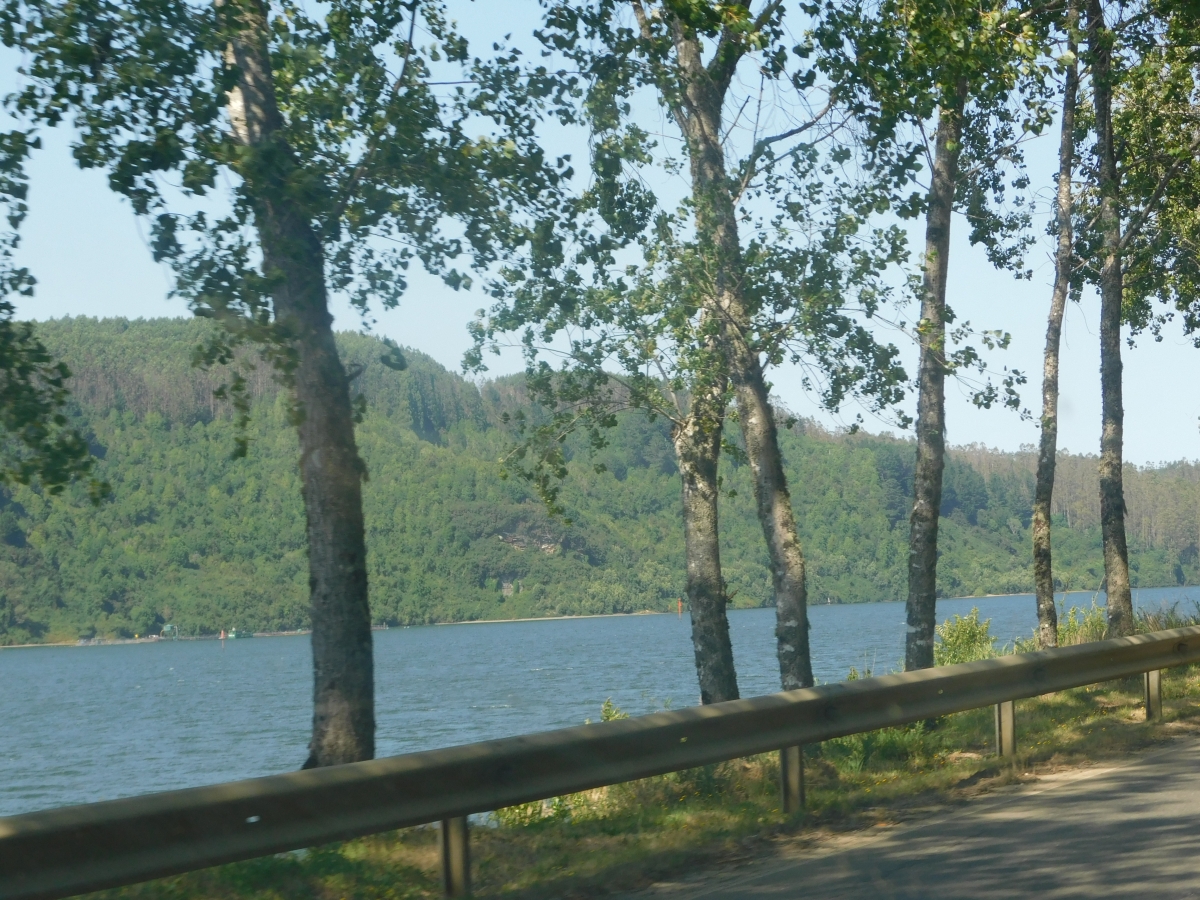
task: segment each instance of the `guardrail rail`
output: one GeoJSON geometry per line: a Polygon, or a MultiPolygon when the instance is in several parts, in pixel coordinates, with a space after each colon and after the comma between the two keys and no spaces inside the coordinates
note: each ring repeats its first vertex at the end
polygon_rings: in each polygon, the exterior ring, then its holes
{"type": "Polygon", "coordinates": [[[1140,674],[1145,678],[1147,716],[1161,716],[1161,669],[1200,661],[1200,626],[956,665],[827,685],[747,699],[338,766],[0,818],[0,900],[48,900],[260,856],[422,824],[441,822],[444,885],[449,896],[470,893],[467,815],[771,751],[781,751],[781,787],[785,812],[803,805],[802,745],[995,705],[999,754],[1015,752],[1015,700],[1140,674]]]}

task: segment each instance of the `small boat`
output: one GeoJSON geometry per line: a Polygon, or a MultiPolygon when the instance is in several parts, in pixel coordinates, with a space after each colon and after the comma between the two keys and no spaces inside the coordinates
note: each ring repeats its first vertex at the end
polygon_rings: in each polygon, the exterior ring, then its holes
{"type": "Polygon", "coordinates": [[[239,631],[237,628],[229,630],[228,635],[228,639],[243,639],[252,638],[254,634],[248,631],[239,631]]]}

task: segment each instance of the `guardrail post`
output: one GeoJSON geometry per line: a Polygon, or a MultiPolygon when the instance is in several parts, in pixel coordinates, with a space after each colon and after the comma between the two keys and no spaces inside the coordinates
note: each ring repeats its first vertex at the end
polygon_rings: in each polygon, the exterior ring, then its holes
{"type": "Polygon", "coordinates": [[[794,814],[805,807],[805,790],[803,764],[803,749],[800,745],[782,748],[780,754],[780,776],[782,812],[786,815],[794,814]]]}
{"type": "Polygon", "coordinates": [[[445,896],[455,898],[470,897],[470,873],[468,820],[465,816],[442,820],[439,835],[443,890],[445,896]]]}
{"type": "Polygon", "coordinates": [[[1161,670],[1152,670],[1144,673],[1144,686],[1146,721],[1160,720],[1163,714],[1162,705],[1161,676],[1161,670]]]}
{"type": "Polygon", "coordinates": [[[999,757],[1010,757],[1015,755],[1015,701],[1005,701],[995,705],[996,751],[999,757]]]}

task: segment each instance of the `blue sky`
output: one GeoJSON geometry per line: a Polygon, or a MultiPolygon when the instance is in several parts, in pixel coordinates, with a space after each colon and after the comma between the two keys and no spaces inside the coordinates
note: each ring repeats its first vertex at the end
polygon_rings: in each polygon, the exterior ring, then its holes
{"type": "MultiPolygon", "coordinates": [[[[37,319],[77,315],[143,317],[187,315],[183,302],[167,299],[171,273],[151,261],[144,230],[127,205],[108,190],[102,173],[78,171],[69,155],[67,134],[51,132],[32,166],[31,213],[24,228],[20,259],[40,280],[35,297],[18,302],[21,317],[37,319]]],[[[1200,373],[1200,354],[1174,325],[1159,344],[1146,337],[1125,355],[1126,459],[1141,465],[1200,456],[1200,394],[1193,381],[1200,373]]],[[[1040,408],[1041,357],[1053,270],[1048,238],[1032,254],[1034,279],[1020,282],[992,268],[981,252],[969,246],[959,219],[950,261],[949,302],[960,317],[980,328],[1004,328],[1014,336],[1010,350],[990,355],[991,362],[1024,370],[1031,380],[1023,389],[1024,404],[1036,413],[1040,408]]],[[[469,344],[466,325],[487,299],[479,292],[453,292],[432,278],[417,276],[399,309],[377,315],[376,332],[424,352],[456,371],[469,344]]],[[[1060,447],[1095,454],[1099,443],[1098,299],[1089,293],[1081,304],[1068,307],[1063,342],[1060,447]]],[[[970,404],[966,389],[948,383],[948,438],[952,444],[980,443],[1009,450],[1037,441],[1038,427],[1005,410],[978,411],[970,404]]],[[[503,20],[508,28],[537,8],[530,1],[478,4],[471,36],[499,34],[494,24],[503,20]]],[[[798,372],[783,368],[772,375],[776,393],[797,413],[816,414],[815,407],[802,391],[798,372]]],[[[1049,134],[1030,146],[1031,173],[1048,194],[1057,139],[1049,134]]],[[[336,309],[338,327],[358,329],[358,317],[345,308],[336,309]]],[[[494,373],[519,370],[516,355],[493,361],[494,373]]],[[[903,349],[910,373],[915,371],[915,350],[906,344],[903,349]]],[[[867,419],[867,430],[890,430],[888,424],[867,419]]]]}

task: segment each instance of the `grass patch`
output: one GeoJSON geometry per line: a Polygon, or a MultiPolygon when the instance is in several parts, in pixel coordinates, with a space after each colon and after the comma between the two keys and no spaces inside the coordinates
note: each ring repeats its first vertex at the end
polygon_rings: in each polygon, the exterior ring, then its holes
{"type": "MultiPolygon", "coordinates": [[[[927,810],[1059,769],[1118,758],[1185,732],[1200,732],[1200,666],[1163,672],[1164,721],[1144,722],[1140,677],[1061,692],[1017,702],[1017,756],[1004,762],[995,757],[992,708],[947,716],[941,720],[840,738],[804,748],[808,808],[796,817],[785,817],[780,810],[778,755],[769,754],[502,810],[471,829],[473,880],[476,896],[581,897],[632,889],[665,877],[746,857],[755,847],[779,835],[821,830],[846,830],[913,817],[927,810]]],[[[220,867],[94,895],[99,900],[308,900],[404,900],[440,897],[436,830],[416,828],[306,851],[220,867]]],[[[954,645],[947,659],[995,652],[978,615],[944,625],[938,635],[954,645]]],[[[1087,610],[1066,616],[1071,639],[1099,628],[1095,612],[1087,610]]],[[[1146,622],[1159,628],[1193,623],[1171,610],[1171,624],[1146,622]]],[[[602,719],[621,718],[620,711],[606,703],[602,719]]]]}

